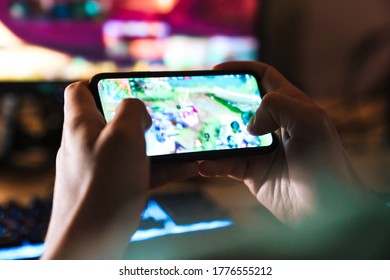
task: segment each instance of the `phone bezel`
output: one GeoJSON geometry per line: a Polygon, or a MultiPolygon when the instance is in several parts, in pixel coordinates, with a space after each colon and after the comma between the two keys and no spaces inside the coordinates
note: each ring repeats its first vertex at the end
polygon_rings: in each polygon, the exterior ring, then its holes
{"type": "MultiPolygon", "coordinates": [[[[187,76],[203,76],[224,75],[249,74],[254,76],[260,89],[260,97],[263,98],[266,93],[262,87],[259,78],[254,72],[248,71],[233,71],[211,70],[191,70],[189,71],[145,71],[123,72],[109,72],[96,74],[91,79],[88,86],[94,98],[98,108],[104,116],[104,113],[98,89],[98,84],[100,80],[105,79],[141,78],[187,76]]],[[[202,151],[181,153],[149,156],[152,161],[157,162],[188,161],[210,160],[231,157],[255,156],[269,153],[273,151],[277,145],[278,142],[275,133],[271,133],[272,141],[271,145],[267,146],[243,148],[227,149],[222,150],[202,151]]]]}

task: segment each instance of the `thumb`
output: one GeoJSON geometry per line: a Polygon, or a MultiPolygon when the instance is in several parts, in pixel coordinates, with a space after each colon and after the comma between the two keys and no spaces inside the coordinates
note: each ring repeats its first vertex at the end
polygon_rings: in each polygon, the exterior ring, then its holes
{"type": "Polygon", "coordinates": [[[303,108],[305,106],[305,102],[287,95],[284,95],[277,92],[269,92],[264,97],[255,115],[251,120],[247,128],[250,133],[256,135],[260,135],[272,132],[281,128],[285,128],[289,132],[293,131],[298,124],[306,123],[302,120],[307,117],[306,113],[308,108],[303,108]]]}

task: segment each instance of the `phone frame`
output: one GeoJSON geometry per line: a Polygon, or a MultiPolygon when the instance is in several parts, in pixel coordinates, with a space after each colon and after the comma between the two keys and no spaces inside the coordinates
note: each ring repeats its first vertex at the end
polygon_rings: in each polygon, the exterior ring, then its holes
{"type": "MultiPolygon", "coordinates": [[[[234,71],[212,70],[192,70],[188,71],[145,71],[123,72],[109,72],[96,74],[90,79],[88,87],[92,93],[98,108],[104,116],[104,113],[98,89],[98,84],[100,80],[107,79],[119,79],[142,78],[176,77],[179,76],[203,76],[249,74],[255,77],[260,93],[261,100],[266,93],[262,87],[258,77],[253,71],[234,71]]],[[[243,148],[226,149],[207,151],[202,151],[179,153],[148,156],[154,162],[192,161],[209,160],[231,157],[256,156],[269,153],[273,151],[277,145],[277,137],[273,132],[271,133],[272,141],[271,145],[266,146],[243,148]]]]}

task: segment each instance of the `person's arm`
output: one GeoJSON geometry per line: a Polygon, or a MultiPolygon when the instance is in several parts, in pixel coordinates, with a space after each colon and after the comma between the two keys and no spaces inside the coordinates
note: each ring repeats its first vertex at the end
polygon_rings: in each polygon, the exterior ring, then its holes
{"type": "Polygon", "coordinates": [[[102,115],[98,110],[85,82],[80,82],[70,85],[65,92],[65,115],[61,147],[58,152],[56,166],[56,175],[52,215],[45,242],[46,250],[42,259],[111,259],[121,258],[131,236],[136,230],[146,203],[149,188],[158,186],[174,180],[184,179],[196,175],[198,171],[198,166],[195,162],[179,165],[159,165],[151,167],[146,152],[144,133],[151,124],[151,120],[143,103],[135,99],[126,99],[119,105],[115,118],[107,125],[102,115]],[[152,168],[152,176],[149,175],[152,168]]]}

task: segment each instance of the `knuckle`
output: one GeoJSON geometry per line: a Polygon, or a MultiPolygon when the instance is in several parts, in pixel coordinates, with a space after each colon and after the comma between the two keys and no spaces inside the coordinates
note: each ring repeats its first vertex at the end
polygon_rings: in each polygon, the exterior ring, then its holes
{"type": "Polygon", "coordinates": [[[102,119],[98,118],[97,119],[95,115],[88,114],[85,114],[81,115],[77,115],[73,117],[68,120],[66,120],[66,127],[72,131],[77,131],[81,128],[89,127],[94,128],[100,128],[104,126],[104,122],[102,122],[102,119]]]}
{"type": "Polygon", "coordinates": [[[317,123],[325,125],[329,125],[330,121],[329,117],[327,113],[324,109],[320,107],[315,105],[314,107],[313,105],[310,114],[310,118],[314,118],[312,119],[317,123]]]}
{"type": "Polygon", "coordinates": [[[268,92],[263,96],[262,100],[262,104],[263,103],[266,105],[273,104],[271,103],[275,102],[275,100],[279,99],[280,94],[276,92],[270,91],[272,92],[268,92]]]}
{"type": "Polygon", "coordinates": [[[323,137],[329,133],[333,133],[334,129],[333,123],[326,111],[320,107],[316,106],[311,106],[310,110],[308,110],[306,116],[304,120],[305,121],[307,125],[307,129],[308,129],[313,132],[315,132],[313,136],[314,137],[323,137]]]}
{"type": "Polygon", "coordinates": [[[81,82],[75,82],[68,85],[67,86],[64,91],[65,98],[66,96],[77,94],[81,87],[82,87],[83,83],[81,82]]]}
{"type": "Polygon", "coordinates": [[[145,150],[146,146],[145,140],[143,135],[143,131],[133,126],[120,124],[116,124],[116,125],[111,126],[109,132],[108,130],[109,135],[108,137],[113,144],[116,145],[124,145],[128,146],[129,145],[135,148],[136,149],[140,149],[145,150]]]}

